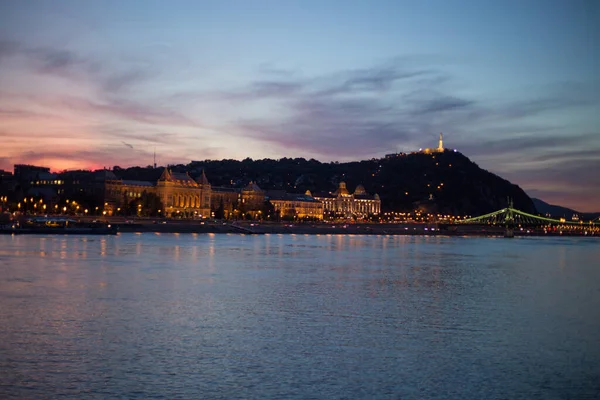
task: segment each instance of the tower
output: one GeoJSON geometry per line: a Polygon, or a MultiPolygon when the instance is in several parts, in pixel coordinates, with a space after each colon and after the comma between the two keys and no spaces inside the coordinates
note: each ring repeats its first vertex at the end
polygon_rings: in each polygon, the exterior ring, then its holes
{"type": "Polygon", "coordinates": [[[444,149],[443,144],[443,135],[441,132],[439,138],[438,151],[443,152],[444,149]]]}

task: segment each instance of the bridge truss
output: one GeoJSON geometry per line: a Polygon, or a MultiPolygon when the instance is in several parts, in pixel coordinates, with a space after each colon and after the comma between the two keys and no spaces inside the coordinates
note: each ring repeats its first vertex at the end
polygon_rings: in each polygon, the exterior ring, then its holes
{"type": "Polygon", "coordinates": [[[476,217],[470,218],[460,221],[461,224],[476,224],[495,225],[509,227],[563,227],[569,229],[587,229],[595,231],[600,230],[600,222],[592,221],[588,222],[559,220],[550,218],[533,215],[513,208],[511,203],[509,207],[487,214],[476,217]]]}

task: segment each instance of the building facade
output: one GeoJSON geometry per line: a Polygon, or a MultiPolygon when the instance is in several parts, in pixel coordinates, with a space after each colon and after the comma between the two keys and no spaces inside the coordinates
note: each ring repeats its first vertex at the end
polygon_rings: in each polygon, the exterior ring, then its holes
{"type": "Polygon", "coordinates": [[[265,193],[254,181],[250,181],[248,185],[241,189],[241,197],[240,210],[242,214],[249,215],[254,219],[260,219],[259,213],[261,213],[265,203],[266,198],[265,193]]]}
{"type": "Polygon", "coordinates": [[[319,220],[323,220],[324,211],[324,207],[322,202],[314,198],[308,190],[305,194],[300,194],[286,193],[282,191],[273,191],[268,193],[268,198],[278,216],[283,219],[298,220],[308,219],[319,220]]]}
{"type": "Polygon", "coordinates": [[[381,201],[378,194],[370,195],[367,193],[362,185],[358,185],[353,193],[349,192],[345,182],[340,182],[337,190],[332,193],[322,193],[313,195],[315,199],[323,203],[324,212],[327,216],[348,218],[353,217],[360,218],[364,218],[370,215],[378,215],[381,211],[381,201]]]}
{"type": "Polygon", "coordinates": [[[171,217],[191,218],[196,217],[209,217],[211,210],[211,186],[203,171],[200,178],[196,181],[186,173],[174,172],[166,167],[157,182],[114,179],[106,181],[104,209],[107,215],[114,215],[138,199],[141,207],[141,198],[146,194],[153,194],[160,199],[162,207],[159,211],[160,215],[171,217]]]}
{"type": "Polygon", "coordinates": [[[211,192],[211,214],[214,213],[215,217],[228,219],[232,218],[234,213],[241,201],[241,192],[239,189],[227,187],[212,187],[211,192]]]}
{"type": "Polygon", "coordinates": [[[156,184],[156,194],[160,198],[163,205],[168,216],[176,216],[173,214],[182,214],[182,216],[187,218],[196,216],[201,217],[210,217],[211,186],[205,175],[204,170],[196,182],[186,173],[173,172],[166,168],[156,184]]]}

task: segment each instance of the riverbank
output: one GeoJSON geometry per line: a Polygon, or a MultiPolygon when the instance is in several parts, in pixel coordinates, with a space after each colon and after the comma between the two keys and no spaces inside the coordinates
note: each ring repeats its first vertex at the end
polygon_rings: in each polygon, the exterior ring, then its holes
{"type": "MultiPolygon", "coordinates": [[[[503,236],[506,231],[501,227],[461,226],[452,229],[434,224],[408,223],[400,224],[340,224],[318,223],[259,223],[245,222],[231,223],[227,222],[169,221],[151,222],[132,221],[123,223],[113,222],[122,233],[129,232],[142,233],[146,232],[163,233],[178,233],[257,234],[295,234],[326,235],[330,234],[339,235],[424,235],[433,236],[437,235],[448,236],[503,236]]],[[[597,232],[595,235],[583,232],[549,231],[530,229],[515,230],[515,236],[591,236],[600,237],[597,232]]]]}
{"type": "MultiPolygon", "coordinates": [[[[421,235],[434,236],[438,235],[447,236],[504,236],[505,232],[504,228],[500,226],[470,225],[456,225],[420,223],[347,223],[305,222],[298,223],[280,222],[216,221],[149,219],[128,219],[121,217],[112,217],[99,221],[108,224],[122,233],[177,233],[184,234],[189,233],[206,234],[210,233],[219,234],[260,234],[347,235],[421,235]]],[[[514,236],[567,236],[600,237],[600,231],[593,232],[561,230],[527,229],[514,229],[514,236]]],[[[95,222],[97,217],[83,217],[77,219],[82,223],[95,222]]],[[[0,229],[1,233],[12,233],[8,230],[5,232],[0,229]]],[[[49,234],[54,233],[61,233],[48,231],[49,234]]]]}

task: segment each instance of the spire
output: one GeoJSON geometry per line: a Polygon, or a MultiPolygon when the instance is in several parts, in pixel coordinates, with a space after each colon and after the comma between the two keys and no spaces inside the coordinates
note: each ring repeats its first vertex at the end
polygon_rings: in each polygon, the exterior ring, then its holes
{"type": "Polygon", "coordinates": [[[168,167],[165,167],[159,179],[159,181],[170,181],[171,179],[171,174],[168,167]]]}
{"type": "Polygon", "coordinates": [[[209,185],[209,182],[205,174],[205,170],[203,169],[202,168],[202,173],[200,179],[199,177],[198,183],[202,185],[209,185]]]}
{"type": "Polygon", "coordinates": [[[440,133],[439,140],[438,149],[439,151],[443,151],[444,147],[443,146],[443,135],[444,134],[440,133]]]}

